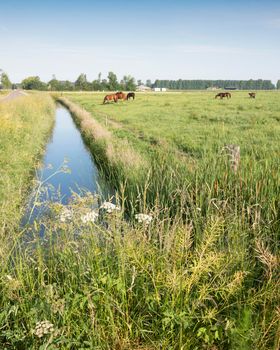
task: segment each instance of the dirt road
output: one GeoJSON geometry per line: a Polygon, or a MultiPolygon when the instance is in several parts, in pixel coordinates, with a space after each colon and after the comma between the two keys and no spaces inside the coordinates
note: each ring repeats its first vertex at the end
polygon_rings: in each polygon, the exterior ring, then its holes
{"type": "Polygon", "coordinates": [[[29,95],[25,92],[21,90],[13,90],[10,94],[1,99],[0,98],[0,102],[13,100],[14,99],[22,96],[26,96],[29,95]]]}

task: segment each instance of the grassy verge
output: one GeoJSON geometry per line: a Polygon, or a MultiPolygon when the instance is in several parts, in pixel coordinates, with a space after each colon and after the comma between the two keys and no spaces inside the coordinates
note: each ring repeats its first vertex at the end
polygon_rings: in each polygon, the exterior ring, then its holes
{"type": "Polygon", "coordinates": [[[0,220],[1,224],[0,231],[0,237],[4,237],[5,233],[9,235],[18,224],[21,214],[21,205],[26,193],[31,176],[40,157],[45,146],[46,140],[50,132],[54,119],[54,103],[48,95],[35,94],[37,95],[22,97],[9,101],[0,103],[0,166],[1,170],[0,181],[0,220]]]}
{"type": "Polygon", "coordinates": [[[207,218],[198,243],[194,241],[194,224],[186,224],[179,218],[164,221],[154,212],[152,221],[148,226],[139,223],[132,225],[124,221],[122,212],[102,213],[94,223],[81,220],[82,215],[90,209],[93,198],[76,198],[67,208],[73,213],[66,220],[61,220],[64,209],[59,204],[53,207],[49,220],[45,219],[44,224],[47,229],[44,238],[40,238],[35,226],[30,242],[24,246],[19,246],[7,255],[1,266],[0,298],[1,310],[0,344],[6,349],[164,349],[221,349],[269,349],[278,350],[280,341],[279,328],[279,259],[262,240],[256,231],[254,239],[249,240],[249,231],[237,228],[234,222],[228,222],[218,213],[207,218]]]}

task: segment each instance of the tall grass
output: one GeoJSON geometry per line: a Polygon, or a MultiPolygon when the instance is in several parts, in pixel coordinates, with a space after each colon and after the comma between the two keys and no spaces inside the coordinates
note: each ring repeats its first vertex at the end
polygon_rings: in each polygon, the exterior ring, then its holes
{"type": "MultiPolygon", "coordinates": [[[[13,242],[1,255],[0,280],[0,343],[6,349],[185,349],[206,349],[210,350],[243,349],[277,350],[280,344],[279,245],[279,159],[273,159],[276,153],[275,134],[268,136],[270,146],[259,150],[248,140],[248,148],[244,151],[241,143],[241,161],[236,172],[232,171],[230,160],[222,150],[223,143],[214,135],[211,144],[179,147],[163,131],[161,140],[152,133],[148,136],[122,124],[116,125],[107,111],[106,120],[98,109],[93,115],[64,98],[59,100],[70,109],[100,167],[119,191],[123,206],[121,211],[106,214],[99,210],[99,219],[94,223],[82,223],[81,214],[93,208],[93,197],[76,198],[66,207],[75,214],[66,222],[61,220],[61,214],[65,208],[56,204],[52,206],[48,217],[43,219],[46,228],[44,238],[39,235],[41,222],[35,223],[29,238],[22,244],[21,233],[14,233],[13,242]],[[138,212],[150,214],[153,218],[150,224],[137,223],[133,215],[138,212]],[[132,220],[126,221],[128,212],[132,220]],[[198,150],[192,154],[188,150],[198,150]]],[[[115,113],[128,105],[104,106],[115,109],[115,113]]],[[[254,131],[262,137],[263,142],[266,138],[258,129],[254,131]]],[[[165,103],[156,95],[156,104],[165,103]]],[[[155,108],[152,99],[145,102],[155,108]]],[[[227,144],[237,140],[228,139],[227,144]]]]}
{"type": "Polygon", "coordinates": [[[71,205],[76,215],[66,223],[59,220],[62,208],[58,205],[53,207],[51,216],[43,223],[47,229],[42,239],[33,227],[33,236],[25,246],[15,243],[15,248],[9,252],[1,265],[1,292],[0,296],[1,310],[0,343],[7,349],[201,349],[279,349],[279,267],[276,255],[269,250],[269,246],[255,238],[250,243],[252,249],[248,250],[249,243],[247,239],[248,231],[237,229],[234,223],[227,222],[219,213],[209,216],[201,232],[199,241],[194,241],[194,223],[187,224],[179,217],[164,220],[154,211],[152,225],[130,224],[123,220],[123,213],[105,214],[99,222],[82,224],[79,213],[85,210],[85,199],[76,198],[71,205]],[[43,320],[52,323],[53,331],[46,331],[44,336],[38,338],[38,328],[43,320]]]}
{"type": "Polygon", "coordinates": [[[6,235],[10,235],[10,230],[17,226],[20,218],[22,201],[25,199],[30,180],[44,149],[47,137],[49,136],[54,119],[54,104],[51,98],[47,95],[43,95],[35,94],[35,95],[23,97],[9,101],[4,101],[0,103],[0,185],[0,237],[6,235]]]}

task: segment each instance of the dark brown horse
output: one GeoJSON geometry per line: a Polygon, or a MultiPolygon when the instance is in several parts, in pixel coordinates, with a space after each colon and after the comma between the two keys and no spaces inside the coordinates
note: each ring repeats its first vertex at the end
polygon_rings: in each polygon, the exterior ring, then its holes
{"type": "Polygon", "coordinates": [[[107,102],[114,101],[116,103],[118,99],[117,95],[115,94],[109,94],[111,95],[107,95],[104,97],[103,104],[105,104],[107,102]]]}
{"type": "Polygon", "coordinates": [[[230,98],[231,98],[231,93],[227,92],[223,93],[225,94],[225,97],[230,98]]]}
{"type": "Polygon", "coordinates": [[[117,99],[124,100],[128,99],[127,98],[127,95],[124,93],[120,91],[121,92],[118,92],[116,93],[117,99]]]}
{"type": "Polygon", "coordinates": [[[256,93],[252,92],[250,92],[248,93],[250,98],[255,98],[256,97],[256,93]]]}
{"type": "Polygon", "coordinates": [[[231,98],[231,94],[228,92],[220,92],[222,93],[218,93],[215,97],[216,100],[218,97],[221,99],[225,98],[223,97],[231,98]]]}
{"type": "Polygon", "coordinates": [[[134,101],[135,97],[135,93],[133,92],[129,92],[127,95],[127,100],[131,99],[132,97],[134,101]]]}

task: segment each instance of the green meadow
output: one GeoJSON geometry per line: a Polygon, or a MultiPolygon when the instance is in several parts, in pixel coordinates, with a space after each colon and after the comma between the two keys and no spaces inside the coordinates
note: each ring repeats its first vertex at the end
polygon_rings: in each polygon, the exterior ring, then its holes
{"type": "Polygon", "coordinates": [[[0,343],[3,349],[74,349],[196,350],[200,349],[215,350],[243,349],[278,350],[280,346],[280,272],[279,268],[280,200],[280,101],[278,92],[258,92],[255,100],[248,98],[247,92],[232,92],[232,100],[214,100],[214,92],[136,93],[135,101],[120,101],[115,104],[102,105],[104,93],[60,93],[53,96],[69,108],[102,173],[118,191],[119,210],[104,212],[97,221],[85,223],[80,217],[96,200],[91,194],[83,198],[76,196],[70,204],[73,215],[69,220],[61,219],[64,210],[61,204],[51,204],[49,216],[44,219],[45,237],[40,237],[40,222],[35,222],[28,245],[24,243],[25,228],[17,228],[32,171],[39,159],[53,123],[54,105],[47,94],[34,94],[0,106],[1,130],[1,180],[0,184],[1,204],[0,295],[0,343]],[[139,222],[134,215],[139,213],[150,215],[150,222],[139,222]],[[233,153],[230,144],[240,148],[240,153],[233,153]]]}

